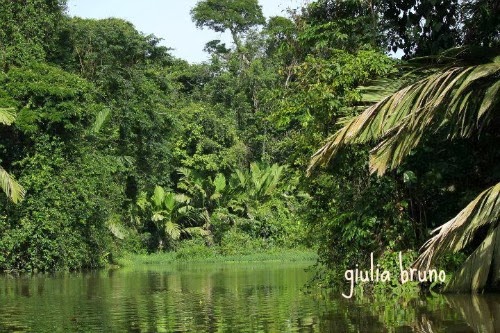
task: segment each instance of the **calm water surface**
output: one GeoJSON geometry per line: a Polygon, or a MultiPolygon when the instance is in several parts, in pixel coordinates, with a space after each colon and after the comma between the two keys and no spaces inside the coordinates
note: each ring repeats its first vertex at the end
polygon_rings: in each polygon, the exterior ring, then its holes
{"type": "Polygon", "coordinates": [[[326,297],[318,292],[305,293],[303,288],[313,274],[305,270],[311,263],[256,263],[236,264],[226,263],[222,264],[195,264],[164,267],[147,267],[62,275],[27,277],[0,276],[0,332],[487,332],[500,332],[500,296],[476,297],[467,296],[445,297],[441,296],[404,302],[390,297],[384,300],[362,301],[347,301],[336,295],[326,297]]]}

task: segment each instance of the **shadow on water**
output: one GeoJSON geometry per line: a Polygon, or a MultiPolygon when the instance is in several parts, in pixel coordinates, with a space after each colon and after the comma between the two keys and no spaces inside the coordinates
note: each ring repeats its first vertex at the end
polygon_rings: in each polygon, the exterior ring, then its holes
{"type": "Polygon", "coordinates": [[[339,296],[326,297],[319,291],[303,292],[305,283],[309,280],[311,272],[304,269],[311,263],[248,263],[238,264],[183,265],[164,267],[151,267],[83,273],[22,277],[0,276],[0,332],[429,332],[500,332],[500,295],[476,296],[464,295],[432,297],[405,301],[391,298],[372,300],[346,300],[339,296]]]}

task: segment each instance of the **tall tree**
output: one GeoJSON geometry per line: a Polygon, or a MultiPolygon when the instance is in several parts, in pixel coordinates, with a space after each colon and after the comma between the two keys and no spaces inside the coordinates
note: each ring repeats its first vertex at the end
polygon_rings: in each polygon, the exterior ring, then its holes
{"type": "Polygon", "coordinates": [[[193,20],[199,28],[207,27],[217,32],[225,32],[227,29],[230,32],[239,54],[243,52],[243,45],[242,40],[245,34],[251,29],[266,22],[262,12],[262,9],[257,0],[204,0],[197,3],[197,5],[192,9],[191,14],[193,20]]]}

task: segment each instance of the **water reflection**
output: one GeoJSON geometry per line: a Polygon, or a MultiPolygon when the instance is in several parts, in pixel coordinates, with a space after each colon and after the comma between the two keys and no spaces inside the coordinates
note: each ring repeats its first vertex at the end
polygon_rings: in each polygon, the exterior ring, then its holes
{"type": "Polygon", "coordinates": [[[476,332],[482,332],[489,333],[500,332],[500,295],[486,295],[482,296],[474,295],[473,296],[467,295],[457,295],[453,296],[446,296],[446,299],[454,310],[460,313],[470,327],[476,332]]]}
{"type": "Polygon", "coordinates": [[[27,278],[0,277],[0,332],[7,332],[430,332],[500,332],[500,299],[497,295],[483,296],[444,296],[404,301],[389,297],[383,300],[366,300],[348,301],[338,297],[323,297],[320,292],[305,293],[301,291],[311,274],[304,270],[310,263],[275,264],[253,264],[196,265],[171,267],[145,267],[141,269],[108,271],[27,278]]]}

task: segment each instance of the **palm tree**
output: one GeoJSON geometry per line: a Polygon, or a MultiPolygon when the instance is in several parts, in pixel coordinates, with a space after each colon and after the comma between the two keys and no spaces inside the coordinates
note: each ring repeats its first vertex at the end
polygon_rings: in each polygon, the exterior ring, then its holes
{"type": "MultiPolygon", "coordinates": [[[[469,138],[484,131],[495,122],[498,122],[498,108],[500,100],[500,55],[486,63],[474,65],[453,64],[402,89],[376,103],[357,116],[348,120],[340,130],[327,139],[327,143],[313,155],[308,170],[308,175],[318,165],[328,163],[345,145],[358,143],[379,142],[370,152],[370,172],[382,175],[389,169],[395,169],[413,149],[417,147],[423,138],[439,132],[447,134],[446,139],[469,138]]],[[[500,282],[500,228],[499,224],[500,206],[500,182],[480,194],[455,217],[435,230],[435,235],[422,246],[421,253],[414,264],[416,269],[428,269],[440,255],[448,251],[458,252],[470,244],[480,229],[488,228],[487,235],[447,286],[448,291],[477,291],[483,289],[494,282],[500,282]]]]}
{"type": "MultiPolygon", "coordinates": [[[[21,185],[6,171],[0,166],[0,186],[10,200],[16,203],[20,202],[24,197],[25,191],[21,185]]],[[[0,123],[6,125],[10,125],[14,122],[15,118],[15,114],[12,112],[13,108],[0,108],[0,123]]]]}
{"type": "Polygon", "coordinates": [[[156,186],[153,194],[148,201],[144,193],[138,200],[137,204],[143,211],[151,214],[151,221],[155,224],[160,236],[158,247],[160,251],[164,246],[164,239],[169,244],[180,239],[182,234],[195,235],[199,235],[206,238],[210,238],[211,234],[208,228],[209,224],[202,227],[186,227],[181,224],[187,220],[192,220],[196,221],[201,220],[205,221],[205,216],[197,211],[195,207],[191,206],[191,198],[182,194],[176,194],[170,191],[166,191],[160,186],[156,186]]]}

